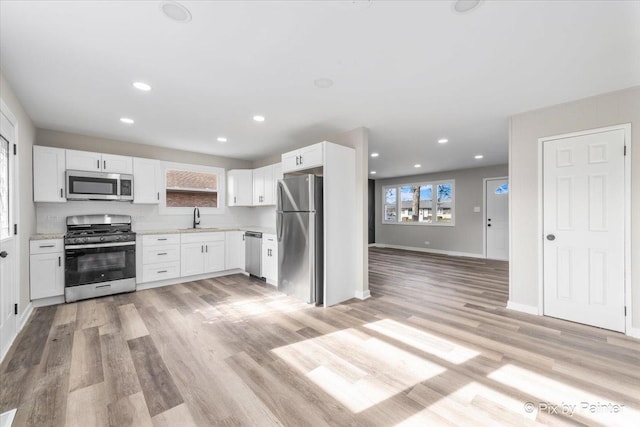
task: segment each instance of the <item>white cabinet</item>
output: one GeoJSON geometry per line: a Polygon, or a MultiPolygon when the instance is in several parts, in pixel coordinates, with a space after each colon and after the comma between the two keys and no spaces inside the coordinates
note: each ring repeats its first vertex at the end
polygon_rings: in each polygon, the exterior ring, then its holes
{"type": "Polygon", "coordinates": [[[159,190],[160,186],[160,162],[156,160],[140,158],[133,158],[134,193],[134,198],[133,203],[148,204],[159,204],[160,196],[159,190]]]}
{"type": "Polygon", "coordinates": [[[324,158],[324,143],[318,143],[313,145],[282,154],[282,171],[285,173],[319,167],[323,166],[324,158]]]}
{"type": "Polygon", "coordinates": [[[225,270],[238,269],[245,270],[245,246],[244,231],[229,231],[225,233],[225,248],[226,252],[225,259],[225,270]]]}
{"type": "Polygon", "coordinates": [[[282,178],[282,168],[280,164],[275,164],[256,169],[253,172],[253,206],[272,205],[276,205],[276,184],[278,179],[282,178]]]}
{"type": "Polygon", "coordinates": [[[58,148],[39,146],[33,146],[33,198],[34,202],[66,202],[65,187],[65,150],[58,148]]]}
{"type": "Polygon", "coordinates": [[[180,255],[181,250],[180,241],[180,234],[158,234],[154,235],[145,235],[137,241],[141,243],[137,248],[137,256],[141,265],[138,267],[137,282],[142,283],[178,278],[181,274],[180,269],[180,255]]]}
{"type": "Polygon", "coordinates": [[[66,150],[66,169],[87,171],[104,172],[131,174],[133,170],[132,158],[127,156],[114,155],[75,150],[66,150]]]}
{"type": "Polygon", "coordinates": [[[278,247],[276,237],[275,235],[267,234],[263,234],[262,243],[262,275],[267,281],[269,283],[277,286],[278,280],[278,247]]]}
{"type": "Polygon", "coordinates": [[[228,171],[227,176],[227,206],[253,206],[253,171],[250,169],[238,169],[228,171]]]}
{"type": "Polygon", "coordinates": [[[220,271],[225,269],[225,232],[218,232],[216,233],[202,233],[184,234],[181,238],[181,276],[185,277],[195,275],[220,271]]]}
{"type": "Polygon", "coordinates": [[[54,240],[36,240],[30,242],[30,278],[31,300],[60,296],[64,296],[64,256],[62,239],[56,239],[54,240]]]}

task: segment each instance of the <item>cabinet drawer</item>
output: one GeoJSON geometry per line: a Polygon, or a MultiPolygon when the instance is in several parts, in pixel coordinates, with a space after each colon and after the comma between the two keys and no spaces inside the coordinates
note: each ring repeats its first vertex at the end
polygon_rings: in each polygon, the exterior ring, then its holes
{"type": "Polygon", "coordinates": [[[143,282],[150,282],[168,279],[176,278],[180,276],[180,262],[171,262],[169,263],[164,263],[149,265],[145,265],[143,268],[143,282]]]}
{"type": "Polygon", "coordinates": [[[143,236],[142,240],[143,244],[143,247],[154,246],[162,246],[176,244],[176,245],[180,244],[180,234],[159,234],[155,235],[147,235],[143,236]]]}
{"type": "Polygon", "coordinates": [[[187,233],[183,234],[181,239],[181,243],[195,243],[202,242],[225,241],[225,232],[210,232],[212,233],[204,232],[195,232],[193,233],[187,233]]]}
{"type": "Polygon", "coordinates": [[[30,241],[30,254],[38,254],[59,252],[63,252],[64,248],[63,239],[51,239],[49,240],[34,240],[30,241]]]}
{"type": "Polygon", "coordinates": [[[175,261],[179,261],[180,253],[180,245],[169,245],[167,246],[148,246],[150,247],[143,246],[142,261],[144,265],[161,263],[175,261]]]}

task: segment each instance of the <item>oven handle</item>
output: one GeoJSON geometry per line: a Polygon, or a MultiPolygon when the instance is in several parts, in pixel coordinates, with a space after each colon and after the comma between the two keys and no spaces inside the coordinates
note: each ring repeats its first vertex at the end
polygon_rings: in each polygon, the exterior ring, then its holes
{"type": "Polygon", "coordinates": [[[64,249],[77,249],[100,248],[118,247],[123,246],[135,246],[136,242],[118,242],[114,243],[106,243],[96,244],[74,245],[66,245],[64,249]]]}

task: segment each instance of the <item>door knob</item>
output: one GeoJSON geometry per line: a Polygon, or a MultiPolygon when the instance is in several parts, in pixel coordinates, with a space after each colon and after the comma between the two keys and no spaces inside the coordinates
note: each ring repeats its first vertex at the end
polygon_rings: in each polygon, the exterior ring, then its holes
{"type": "Polygon", "coordinates": [[[486,225],[489,227],[491,227],[491,224],[486,225]]]}
{"type": "Polygon", "coordinates": [[[0,252],[0,258],[6,258],[8,255],[9,254],[5,251],[1,251],[3,252],[0,252]]]}
{"type": "Polygon", "coordinates": [[[556,238],[554,234],[549,234],[546,236],[547,240],[552,241],[556,239],[554,238],[556,238]]]}

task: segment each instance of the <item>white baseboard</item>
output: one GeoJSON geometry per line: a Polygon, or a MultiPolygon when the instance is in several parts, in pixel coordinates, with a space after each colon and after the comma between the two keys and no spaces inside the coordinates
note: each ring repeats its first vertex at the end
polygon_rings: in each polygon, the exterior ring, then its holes
{"type": "Polygon", "coordinates": [[[61,304],[65,302],[64,296],[63,295],[61,296],[57,296],[33,300],[31,304],[35,307],[40,307],[52,305],[61,304]]]}
{"type": "Polygon", "coordinates": [[[508,301],[507,306],[506,308],[512,310],[526,313],[535,315],[539,315],[538,308],[537,306],[533,306],[519,303],[516,303],[512,301],[508,301]]]}
{"type": "Polygon", "coordinates": [[[370,297],[371,297],[370,291],[368,288],[367,290],[361,291],[359,291],[359,290],[355,292],[355,298],[362,300],[364,300],[370,297]]]}
{"type": "Polygon", "coordinates": [[[626,335],[631,337],[640,339],[640,328],[631,328],[626,331],[626,335]]]}
{"type": "Polygon", "coordinates": [[[430,253],[440,254],[444,255],[465,257],[480,258],[485,259],[484,254],[473,253],[453,251],[444,250],[427,248],[422,248],[399,245],[377,243],[369,246],[381,248],[388,248],[397,249],[430,253]]]}
{"type": "MultiPolygon", "coordinates": [[[[0,363],[2,362],[9,351],[15,340],[30,318],[34,308],[32,303],[29,303],[25,309],[22,313],[17,316],[16,323],[17,329],[15,334],[8,344],[5,350],[0,355],[0,363]]],[[[5,414],[8,418],[10,411],[2,414],[2,417],[0,423],[0,427],[2,427],[6,419],[5,414]]],[[[11,416],[10,420],[12,420],[14,416],[11,416]]]]}
{"type": "Polygon", "coordinates": [[[142,283],[136,283],[136,290],[143,290],[166,286],[182,283],[186,283],[206,279],[213,278],[235,274],[240,273],[244,273],[244,271],[240,269],[234,269],[217,272],[185,277],[179,277],[172,279],[168,279],[159,281],[142,283]]]}
{"type": "Polygon", "coordinates": [[[34,306],[32,302],[30,302],[20,315],[18,321],[18,328],[17,333],[19,333],[26,324],[28,321],[33,311],[34,306]]]}

